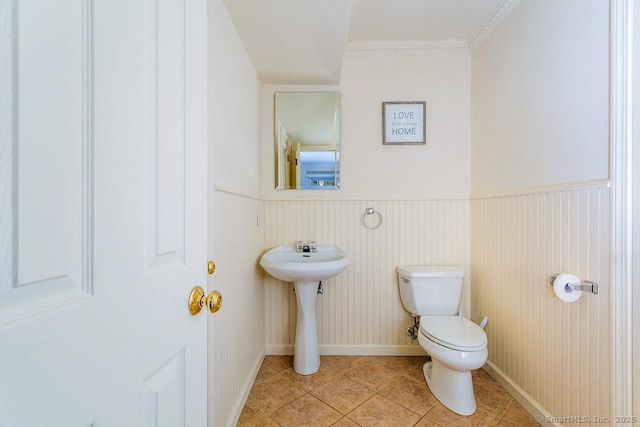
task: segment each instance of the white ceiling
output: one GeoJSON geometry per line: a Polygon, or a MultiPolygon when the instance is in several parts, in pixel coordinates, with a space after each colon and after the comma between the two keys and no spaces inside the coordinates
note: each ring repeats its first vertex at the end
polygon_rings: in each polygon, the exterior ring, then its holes
{"type": "Polygon", "coordinates": [[[517,0],[224,0],[228,12],[262,81],[266,83],[305,84],[339,84],[343,53],[347,47],[368,46],[379,44],[453,43],[470,45],[492,25],[505,16],[505,9],[514,6],[517,0]]]}
{"type": "Polygon", "coordinates": [[[349,33],[349,42],[426,41],[459,40],[466,40],[468,36],[490,12],[499,0],[355,0],[349,33]]]}

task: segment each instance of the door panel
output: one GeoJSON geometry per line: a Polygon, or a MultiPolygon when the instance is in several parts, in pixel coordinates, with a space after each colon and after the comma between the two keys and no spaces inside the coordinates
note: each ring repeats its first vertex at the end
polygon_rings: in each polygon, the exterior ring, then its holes
{"type": "Polygon", "coordinates": [[[184,413],[185,409],[184,398],[185,380],[184,376],[185,368],[185,358],[184,351],[181,351],[144,381],[145,388],[143,402],[143,427],[168,426],[166,427],[184,426],[184,413]]]}
{"type": "Polygon", "coordinates": [[[89,296],[91,292],[92,214],[91,198],[92,152],[89,76],[91,72],[89,47],[91,43],[86,1],[79,6],[74,2],[35,5],[28,1],[19,3],[24,11],[37,7],[39,13],[17,13],[17,3],[2,2],[2,15],[10,32],[17,35],[12,43],[3,46],[6,77],[2,79],[2,93],[6,94],[3,115],[7,120],[3,141],[3,165],[7,165],[10,171],[3,187],[6,214],[12,226],[7,232],[12,256],[8,254],[0,287],[0,325],[63,305],[89,296]]]}
{"type": "Polygon", "coordinates": [[[144,0],[145,23],[144,46],[144,132],[145,154],[145,197],[147,209],[145,213],[146,276],[181,268],[184,263],[184,212],[181,206],[184,200],[185,190],[185,82],[184,43],[185,39],[184,2],[167,0],[144,0]]]}
{"type": "Polygon", "coordinates": [[[52,2],[29,0],[0,1],[0,220],[0,427],[57,425],[80,426],[97,425],[206,426],[206,315],[190,316],[186,302],[192,286],[206,282],[206,8],[205,0],[59,0],[52,2]]]}

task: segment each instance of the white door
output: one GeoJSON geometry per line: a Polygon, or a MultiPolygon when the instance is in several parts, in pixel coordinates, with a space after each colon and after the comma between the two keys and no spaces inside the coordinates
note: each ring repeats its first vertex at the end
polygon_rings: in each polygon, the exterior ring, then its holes
{"type": "Polygon", "coordinates": [[[294,159],[295,161],[294,169],[295,187],[293,188],[300,189],[301,187],[301,156],[300,143],[296,143],[295,155],[294,159]]]}
{"type": "Polygon", "coordinates": [[[206,426],[206,313],[191,317],[186,304],[192,286],[206,283],[206,0],[0,0],[0,427],[47,426],[206,426]]]}

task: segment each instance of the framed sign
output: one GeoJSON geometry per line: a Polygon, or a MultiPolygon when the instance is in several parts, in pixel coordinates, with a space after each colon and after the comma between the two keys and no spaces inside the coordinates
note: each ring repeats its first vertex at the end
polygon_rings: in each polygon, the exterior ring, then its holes
{"type": "Polygon", "coordinates": [[[417,101],[413,102],[382,102],[382,109],[383,145],[418,144],[426,144],[425,132],[426,106],[426,102],[422,101],[417,101]]]}

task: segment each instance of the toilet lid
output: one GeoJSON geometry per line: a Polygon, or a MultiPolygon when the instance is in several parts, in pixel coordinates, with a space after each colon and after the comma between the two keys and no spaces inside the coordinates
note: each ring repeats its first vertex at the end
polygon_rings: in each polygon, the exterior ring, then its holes
{"type": "Polygon", "coordinates": [[[473,322],[461,316],[422,316],[420,319],[420,331],[429,339],[446,347],[458,350],[469,351],[476,351],[486,347],[487,340],[486,335],[483,329],[473,322]]]}

